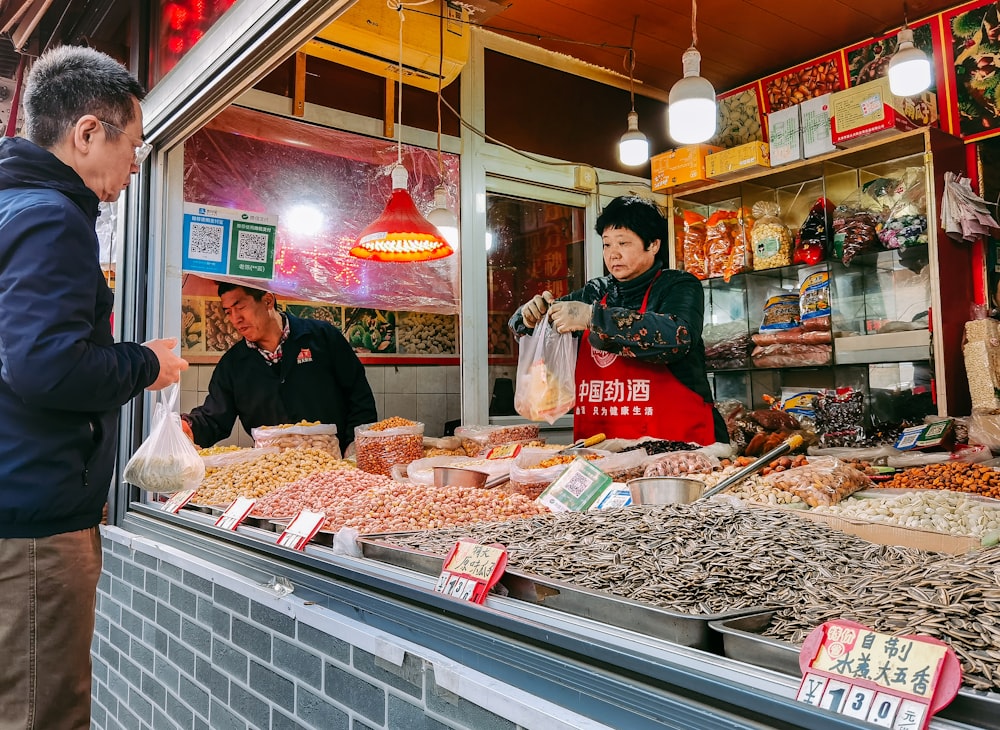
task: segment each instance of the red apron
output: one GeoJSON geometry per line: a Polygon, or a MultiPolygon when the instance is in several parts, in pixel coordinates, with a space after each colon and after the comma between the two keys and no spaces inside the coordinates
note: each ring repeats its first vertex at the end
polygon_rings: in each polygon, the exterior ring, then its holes
{"type": "MultiPolygon", "coordinates": [[[[678,380],[667,365],[621,356],[594,348],[589,344],[590,329],[584,331],[576,365],[577,404],[574,413],[574,441],[603,432],[610,438],[635,439],[646,435],[662,439],[693,442],[705,445],[714,443],[713,406],[678,380]]],[[[652,283],[647,289],[639,313],[645,313],[652,283]]],[[[600,304],[606,304],[606,294],[600,304]]]]}

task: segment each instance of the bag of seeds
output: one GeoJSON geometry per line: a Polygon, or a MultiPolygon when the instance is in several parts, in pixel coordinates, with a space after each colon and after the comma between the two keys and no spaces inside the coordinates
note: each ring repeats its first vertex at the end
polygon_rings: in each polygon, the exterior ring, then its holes
{"type": "Polygon", "coordinates": [[[183,432],[178,411],[179,386],[174,384],[160,391],[153,413],[151,429],[149,435],[128,461],[123,472],[123,477],[127,482],[150,492],[170,493],[198,488],[205,474],[205,466],[193,444],[183,432]]]}
{"type": "Polygon", "coordinates": [[[833,505],[857,491],[871,485],[871,480],[862,472],[833,457],[819,457],[811,460],[807,465],[769,474],[761,479],[774,487],[793,494],[812,507],[833,505]]]}
{"type": "Polygon", "coordinates": [[[779,217],[780,208],[777,203],[768,201],[758,201],[752,208],[755,221],[750,233],[754,266],[755,271],[792,265],[793,239],[790,231],[779,217]]]}

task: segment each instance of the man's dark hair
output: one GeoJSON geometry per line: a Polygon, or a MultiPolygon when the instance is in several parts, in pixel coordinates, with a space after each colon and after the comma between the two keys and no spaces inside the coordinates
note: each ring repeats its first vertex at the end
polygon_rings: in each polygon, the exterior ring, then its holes
{"type": "Polygon", "coordinates": [[[234,290],[241,289],[247,294],[257,301],[261,301],[263,297],[268,293],[267,291],[229,282],[219,282],[217,288],[217,292],[220,297],[225,293],[234,290]]]}
{"type": "MultiPolygon", "coordinates": [[[[133,120],[135,113],[133,100],[142,100],[147,92],[122,64],[106,54],[90,48],[78,46],[60,46],[45,52],[34,63],[25,85],[24,104],[26,115],[25,133],[27,138],[41,147],[48,148],[55,146],[82,116],[89,114],[122,130],[133,120]]],[[[103,125],[110,140],[117,139],[120,133],[103,125]]]]}
{"type": "Polygon", "coordinates": [[[604,232],[609,229],[627,229],[632,231],[643,241],[644,249],[648,250],[651,243],[656,240],[660,241],[659,249],[656,255],[656,259],[664,263],[668,261],[668,233],[667,222],[652,202],[637,196],[628,195],[615,198],[605,207],[596,221],[595,230],[599,236],[603,236],[604,232]]]}

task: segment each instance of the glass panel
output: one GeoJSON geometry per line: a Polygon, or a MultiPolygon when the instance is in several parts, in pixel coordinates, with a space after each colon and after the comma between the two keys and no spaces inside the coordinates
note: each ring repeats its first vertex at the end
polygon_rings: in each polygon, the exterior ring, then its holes
{"type": "Polygon", "coordinates": [[[487,279],[489,330],[489,350],[491,401],[490,416],[515,415],[513,395],[516,384],[517,346],[506,323],[517,308],[533,296],[547,290],[560,297],[582,287],[585,282],[584,247],[585,209],[489,193],[487,197],[487,279]]]}
{"type": "Polygon", "coordinates": [[[197,43],[216,20],[220,17],[234,4],[235,0],[160,0],[157,30],[158,42],[156,46],[157,50],[154,58],[153,83],[158,82],[197,43]]]}

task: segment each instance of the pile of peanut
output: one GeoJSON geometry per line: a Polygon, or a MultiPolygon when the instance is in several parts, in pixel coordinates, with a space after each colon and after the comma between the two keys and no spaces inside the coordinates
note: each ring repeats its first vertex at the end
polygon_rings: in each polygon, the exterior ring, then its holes
{"type": "Polygon", "coordinates": [[[204,505],[227,505],[240,496],[258,498],[286,484],[318,472],[354,468],[350,462],[336,459],[326,452],[313,449],[292,449],[277,453],[270,453],[250,462],[235,464],[220,468],[205,477],[192,501],[204,505]]]}
{"type": "Polygon", "coordinates": [[[396,336],[397,352],[408,354],[420,354],[431,355],[456,353],[457,331],[456,316],[428,313],[405,312],[400,314],[397,320],[396,336]]]}
{"type": "Polygon", "coordinates": [[[961,462],[947,462],[908,469],[895,475],[892,479],[879,485],[886,488],[944,489],[953,491],[970,493],[1000,499],[1000,470],[979,464],[973,464],[961,462]]]}
{"type": "Polygon", "coordinates": [[[391,477],[391,470],[394,464],[407,464],[424,457],[423,438],[423,424],[399,417],[391,417],[373,424],[357,428],[355,442],[357,467],[368,472],[391,477]]]}

